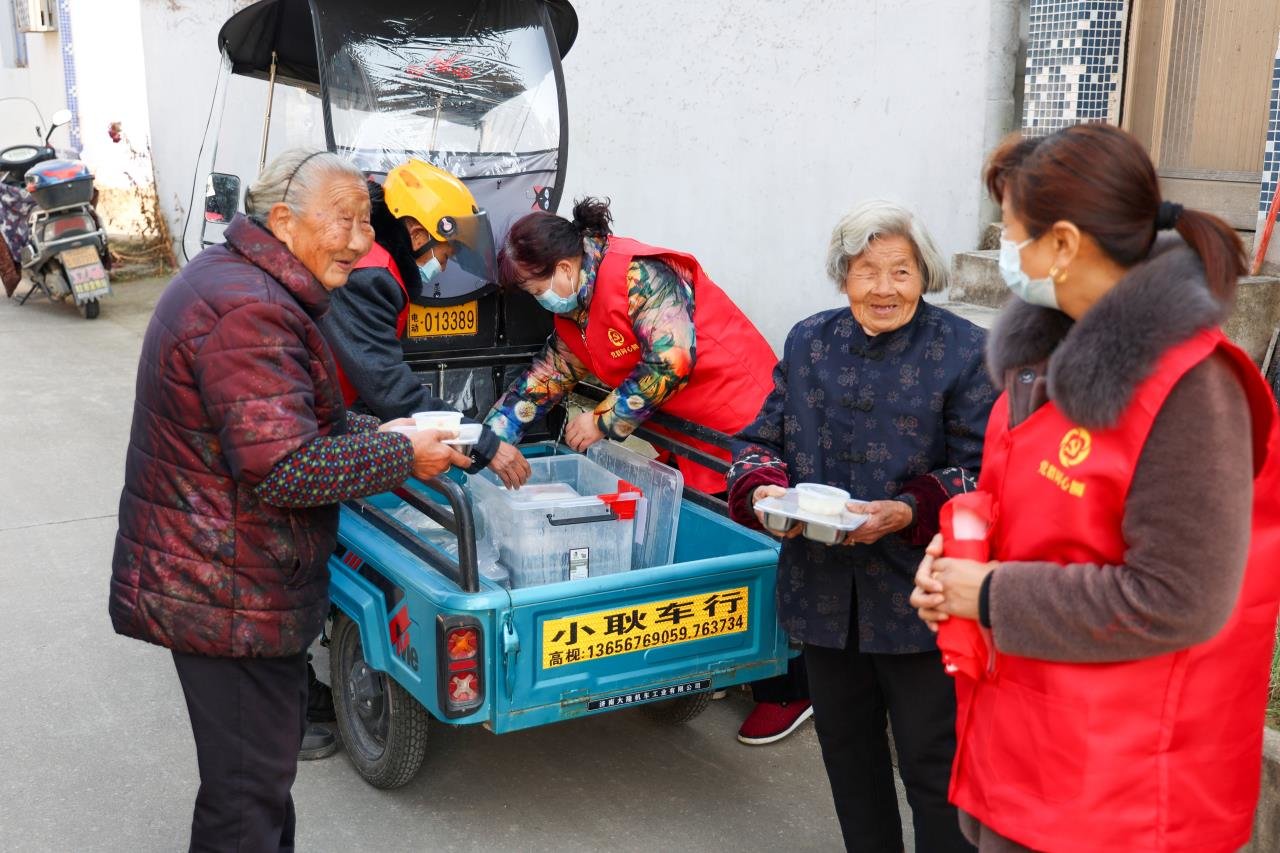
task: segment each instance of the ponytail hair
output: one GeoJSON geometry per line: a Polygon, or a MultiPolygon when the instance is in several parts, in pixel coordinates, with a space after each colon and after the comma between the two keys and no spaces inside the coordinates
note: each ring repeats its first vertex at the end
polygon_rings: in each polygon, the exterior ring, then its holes
{"type": "Polygon", "coordinates": [[[1246,274],[1248,267],[1243,243],[1234,229],[1217,216],[1195,209],[1184,209],[1176,217],[1174,228],[1185,241],[1200,257],[1210,289],[1222,302],[1228,303],[1234,298],[1239,278],[1246,274]]]}
{"type": "Polygon", "coordinates": [[[587,197],[575,201],[572,221],[554,214],[539,211],[528,214],[515,222],[508,233],[504,246],[498,255],[499,281],[504,287],[517,286],[527,280],[544,278],[550,275],[556,264],[563,260],[582,256],[584,237],[607,238],[611,233],[610,200],[587,197]]]}
{"type": "Polygon", "coordinates": [[[610,210],[610,200],[606,198],[602,200],[591,197],[585,197],[576,201],[573,207],[573,223],[583,235],[606,237],[611,233],[612,216],[610,210]]]}
{"type": "Polygon", "coordinates": [[[985,176],[986,186],[998,204],[1008,198],[1011,208],[1026,225],[1028,237],[1040,237],[1058,221],[1068,221],[1093,238],[1108,257],[1127,269],[1148,257],[1159,230],[1175,229],[1201,260],[1210,291],[1224,304],[1233,300],[1238,279],[1246,270],[1244,247],[1235,231],[1217,216],[1161,200],[1156,170],[1144,148],[1132,135],[1113,126],[1095,123],[1071,126],[1041,138],[1010,137],[990,155],[985,176]]]}

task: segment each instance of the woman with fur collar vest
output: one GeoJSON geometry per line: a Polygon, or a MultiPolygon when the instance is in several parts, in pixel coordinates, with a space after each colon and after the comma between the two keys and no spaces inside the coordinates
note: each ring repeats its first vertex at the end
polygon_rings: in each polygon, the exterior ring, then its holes
{"type": "Polygon", "coordinates": [[[1228,225],[1210,215],[1161,200],[1153,163],[1134,138],[1114,127],[1082,124],[1043,138],[1011,139],[993,153],[985,179],[1003,214],[1001,273],[1016,295],[988,338],[988,367],[1003,391],[988,425],[979,489],[993,495],[994,513],[987,539],[992,562],[945,558],[937,537],[920,567],[911,601],[931,629],[968,630],[982,664],[957,673],[957,751],[949,797],[960,809],[962,829],[983,850],[1235,850],[1249,839],[1259,785],[1262,725],[1280,590],[1280,449],[1274,400],[1250,359],[1220,332],[1244,267],[1242,243],[1228,225]]]}

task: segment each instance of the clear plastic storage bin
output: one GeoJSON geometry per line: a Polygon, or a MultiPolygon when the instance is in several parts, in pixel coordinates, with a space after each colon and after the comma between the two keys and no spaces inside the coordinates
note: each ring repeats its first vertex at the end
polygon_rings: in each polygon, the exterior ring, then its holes
{"type": "Polygon", "coordinates": [[[677,469],[634,452],[613,441],[605,440],[594,443],[587,451],[587,458],[603,467],[613,474],[638,488],[644,495],[637,515],[633,549],[632,569],[638,569],[668,565],[674,562],[678,523],[684,484],[682,474],[677,469]]]}
{"type": "Polygon", "coordinates": [[[636,508],[641,495],[608,470],[580,455],[530,458],[531,477],[519,490],[507,490],[490,470],[469,477],[467,484],[488,538],[498,546],[501,564],[509,570],[511,589],[623,572],[631,569],[636,508]]]}

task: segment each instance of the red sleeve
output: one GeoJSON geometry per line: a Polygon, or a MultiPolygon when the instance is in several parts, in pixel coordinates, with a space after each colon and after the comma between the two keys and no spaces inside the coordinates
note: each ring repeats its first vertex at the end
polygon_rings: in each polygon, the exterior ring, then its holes
{"type": "Polygon", "coordinates": [[[755,515],[751,499],[754,490],[759,486],[775,485],[788,489],[789,483],[785,467],[765,465],[746,472],[735,479],[729,493],[728,501],[731,520],[753,529],[762,529],[755,515]]]}

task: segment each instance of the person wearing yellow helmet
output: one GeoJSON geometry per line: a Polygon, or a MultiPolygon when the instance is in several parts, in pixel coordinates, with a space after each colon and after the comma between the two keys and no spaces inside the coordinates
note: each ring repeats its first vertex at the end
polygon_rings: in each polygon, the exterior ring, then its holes
{"type": "MultiPolygon", "coordinates": [[[[431,395],[404,361],[400,340],[406,328],[410,303],[431,286],[451,261],[486,281],[495,280],[492,232],[486,215],[464,184],[455,175],[413,158],[391,170],[382,185],[369,182],[375,245],[356,265],[346,286],[332,302],[320,326],[337,360],[344,399],[349,408],[368,411],[385,420],[406,417],[416,412],[451,408],[443,399],[431,395]]],[[[522,454],[487,427],[472,452],[473,471],[489,467],[511,488],[524,484],[530,470],[522,454]]]]}

